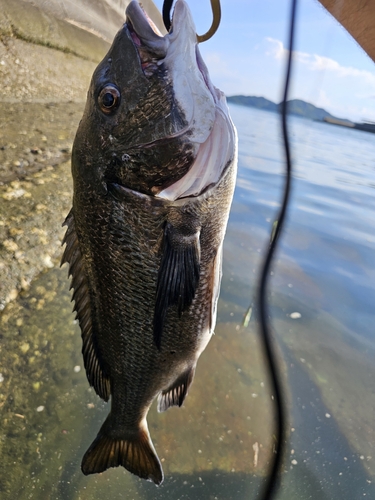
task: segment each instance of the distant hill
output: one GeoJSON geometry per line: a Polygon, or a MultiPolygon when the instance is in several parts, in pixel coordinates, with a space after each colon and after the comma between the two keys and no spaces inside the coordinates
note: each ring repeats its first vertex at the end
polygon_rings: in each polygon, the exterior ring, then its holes
{"type": "MultiPolygon", "coordinates": [[[[323,121],[327,118],[340,120],[344,123],[352,124],[349,120],[341,119],[335,117],[322,108],[319,108],[312,104],[299,99],[296,99],[288,101],[288,113],[313,120],[323,121]]],[[[281,104],[277,104],[263,97],[236,95],[227,97],[228,102],[240,105],[247,106],[274,112],[279,112],[281,104]]]]}
{"type": "Polygon", "coordinates": [[[227,97],[227,101],[235,104],[263,109],[269,111],[277,112],[278,108],[277,104],[263,97],[237,95],[233,96],[227,97]]]}
{"type": "MultiPolygon", "coordinates": [[[[326,118],[336,118],[328,112],[322,108],[319,108],[312,104],[299,99],[296,99],[288,101],[288,112],[291,114],[307,118],[314,120],[322,121],[326,118]]],[[[277,107],[280,108],[281,104],[277,107]]]]}

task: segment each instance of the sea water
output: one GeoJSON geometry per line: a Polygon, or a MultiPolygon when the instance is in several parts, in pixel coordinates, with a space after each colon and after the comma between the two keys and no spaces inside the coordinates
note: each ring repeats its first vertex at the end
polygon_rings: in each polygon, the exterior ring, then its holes
{"type": "MultiPolygon", "coordinates": [[[[279,116],[273,113],[232,105],[230,110],[239,135],[239,168],[238,179],[224,247],[223,277],[216,333],[199,361],[195,380],[183,407],[159,415],[153,406],[148,417],[150,432],[165,472],[165,482],[159,489],[120,468],[86,478],[80,471],[80,461],[110,409],[89,388],[82,363],[80,333],[71,310],[67,270],[55,268],[41,275],[23,295],[4,310],[8,321],[2,323],[1,366],[4,372],[0,384],[5,400],[1,411],[0,468],[0,498],[77,500],[100,499],[200,499],[205,500],[256,499],[265,480],[274,446],[274,418],[272,394],[257,321],[257,289],[260,267],[280,205],[285,178],[285,163],[279,116]],[[253,313],[247,326],[242,322],[251,305],[253,313]]],[[[374,322],[375,232],[374,201],[375,137],[368,133],[292,117],[289,121],[293,166],[293,184],[286,226],[271,272],[268,293],[269,318],[278,353],[278,363],[288,416],[287,444],[278,499],[346,499],[375,498],[375,437],[374,433],[375,401],[374,322]]]]}

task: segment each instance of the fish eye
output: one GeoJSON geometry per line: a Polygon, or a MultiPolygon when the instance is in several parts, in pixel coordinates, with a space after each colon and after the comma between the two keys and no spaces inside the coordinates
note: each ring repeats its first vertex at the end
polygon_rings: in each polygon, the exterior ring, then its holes
{"type": "Polygon", "coordinates": [[[112,112],[117,108],[120,103],[120,98],[121,96],[119,90],[113,85],[108,85],[102,89],[98,97],[98,101],[100,108],[104,113],[108,114],[112,112]]]}

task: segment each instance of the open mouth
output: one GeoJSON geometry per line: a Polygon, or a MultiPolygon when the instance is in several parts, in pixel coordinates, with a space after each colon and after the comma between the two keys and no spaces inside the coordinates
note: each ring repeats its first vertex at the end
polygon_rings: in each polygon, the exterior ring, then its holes
{"type": "Polygon", "coordinates": [[[236,135],[229,117],[224,95],[212,85],[206,65],[200,55],[194,23],[189,8],[184,0],[176,0],[170,32],[163,36],[148,17],[136,0],[132,0],[128,6],[126,12],[126,24],[134,44],[139,54],[143,71],[146,76],[152,76],[162,63],[169,81],[173,86],[173,93],[175,101],[182,112],[187,125],[171,135],[142,146],[147,147],[156,146],[159,141],[168,141],[188,133],[189,142],[195,146],[195,159],[189,171],[172,185],[155,193],[155,197],[171,201],[192,196],[198,196],[217,183],[223,174],[227,165],[233,160],[235,153],[236,135]]]}
{"type": "Polygon", "coordinates": [[[211,83],[207,68],[199,52],[195,30],[195,26],[190,12],[184,0],[178,0],[174,9],[171,28],[169,32],[164,36],[140,5],[137,0],[131,1],[126,10],[126,23],[132,38],[133,42],[139,53],[142,68],[146,76],[152,76],[168,54],[172,52],[172,59],[180,50],[181,54],[188,43],[195,45],[195,65],[200,73],[205,85],[211,94],[216,104],[220,98],[216,90],[211,83]]]}
{"type": "Polygon", "coordinates": [[[144,73],[147,77],[153,76],[158,67],[158,62],[164,58],[163,55],[158,54],[151,50],[146,46],[142,43],[142,39],[140,39],[133,27],[133,26],[129,20],[127,22],[127,26],[132,38],[133,42],[137,49],[141,62],[141,66],[144,73]]]}
{"type": "Polygon", "coordinates": [[[126,24],[132,38],[133,42],[139,53],[142,68],[146,76],[151,76],[157,70],[158,62],[164,59],[167,53],[169,43],[169,39],[161,34],[156,26],[136,0],[133,0],[128,6],[126,10],[126,24]]]}

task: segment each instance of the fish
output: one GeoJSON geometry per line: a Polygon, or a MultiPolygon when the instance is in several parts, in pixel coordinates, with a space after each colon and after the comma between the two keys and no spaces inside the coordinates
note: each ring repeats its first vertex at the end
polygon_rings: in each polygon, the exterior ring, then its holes
{"type": "Polygon", "coordinates": [[[147,414],[152,403],[157,397],[159,412],[182,405],[193,380],[198,359],[214,332],[222,269],[222,247],[235,185],[237,162],[237,134],[229,114],[224,94],[213,85],[199,51],[193,19],[185,0],[178,0],[175,6],[170,32],[162,36],[137,2],[133,0],[126,9],[126,21],[117,34],[107,54],[94,71],[88,92],[86,105],[75,138],[72,150],[73,206],[65,221],[66,229],[62,263],[68,263],[75,310],[82,336],[82,354],[88,381],[100,398],[111,403],[110,412],[83,458],[81,468],[85,475],[102,472],[111,467],[122,466],[135,475],[159,485],[163,482],[163,470],[147,426],[147,414]]]}

